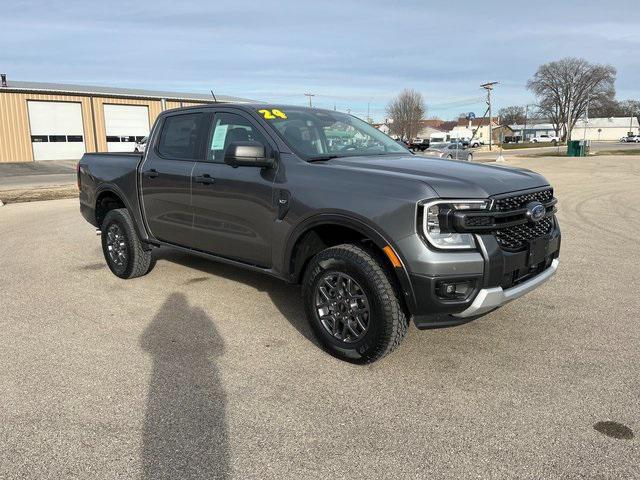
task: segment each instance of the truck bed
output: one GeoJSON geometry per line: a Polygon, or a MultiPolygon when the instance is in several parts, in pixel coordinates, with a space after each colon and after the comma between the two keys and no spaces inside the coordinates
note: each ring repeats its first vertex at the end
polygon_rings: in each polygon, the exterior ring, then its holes
{"type": "MultiPolygon", "coordinates": [[[[78,177],[80,185],[80,200],[82,215],[91,223],[97,226],[95,206],[100,194],[107,189],[117,192],[133,216],[137,226],[143,225],[138,193],[137,178],[137,170],[143,158],[143,153],[117,152],[107,153],[87,153],[80,159],[78,169],[78,177]]],[[[140,232],[142,237],[146,236],[145,232],[140,232]]]]}

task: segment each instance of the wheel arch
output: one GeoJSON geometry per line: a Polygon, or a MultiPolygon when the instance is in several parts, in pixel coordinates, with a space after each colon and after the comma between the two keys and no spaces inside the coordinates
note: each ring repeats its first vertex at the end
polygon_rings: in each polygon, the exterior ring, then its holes
{"type": "Polygon", "coordinates": [[[147,239],[145,232],[141,229],[136,220],[136,215],[125,194],[117,185],[111,184],[104,184],[96,192],[94,206],[94,211],[96,226],[100,229],[105,217],[109,211],[118,208],[126,208],[133,220],[134,227],[140,239],[145,240],[147,239]]]}
{"type": "Polygon", "coordinates": [[[296,226],[289,237],[285,248],[283,265],[288,280],[293,283],[299,283],[309,262],[314,255],[328,247],[343,243],[359,242],[364,243],[370,243],[372,248],[388,271],[393,272],[392,277],[396,280],[401,302],[406,309],[408,314],[414,310],[415,303],[414,294],[407,269],[400,253],[392,241],[383,233],[362,219],[347,215],[334,213],[322,213],[307,219],[296,226]],[[401,267],[394,267],[384,249],[388,246],[401,263],[401,267]]]}

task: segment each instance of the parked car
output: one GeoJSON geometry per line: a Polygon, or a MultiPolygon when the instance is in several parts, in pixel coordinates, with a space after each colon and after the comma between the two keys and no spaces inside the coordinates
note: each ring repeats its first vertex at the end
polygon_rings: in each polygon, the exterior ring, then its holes
{"type": "Polygon", "coordinates": [[[430,143],[429,139],[425,139],[418,138],[411,140],[408,144],[408,148],[413,151],[423,151],[429,148],[430,143]]]}
{"type": "Polygon", "coordinates": [[[456,143],[461,145],[466,148],[467,146],[468,148],[470,144],[469,139],[465,138],[453,138],[449,141],[452,143],[456,143]]]}
{"type": "Polygon", "coordinates": [[[146,136],[137,141],[134,148],[134,152],[141,153],[145,151],[146,143],[147,143],[148,137],[147,138],[146,136]]]}
{"type": "Polygon", "coordinates": [[[533,143],[551,143],[555,145],[560,142],[559,137],[555,136],[551,136],[546,134],[542,134],[540,135],[532,138],[531,141],[533,143]]]}
{"type": "Polygon", "coordinates": [[[145,275],[152,267],[152,250],[164,247],[241,267],[300,285],[306,315],[318,340],[334,355],[352,362],[369,363],[396,349],[406,334],[409,320],[422,330],[462,324],[489,312],[537,288],[554,274],[559,263],[560,235],[552,186],[541,175],[525,170],[417,156],[359,118],[330,110],[255,104],[214,104],[163,111],[154,124],[145,153],[85,153],[78,166],[80,212],[98,231],[106,264],[117,277],[128,279],[145,275]],[[343,145],[328,147],[327,134],[351,140],[343,145]]]}
{"type": "Polygon", "coordinates": [[[441,158],[458,160],[471,161],[473,160],[473,155],[461,142],[452,142],[448,143],[434,143],[425,151],[428,155],[441,158]]]}
{"type": "Polygon", "coordinates": [[[522,141],[522,137],[518,135],[514,135],[516,136],[505,136],[504,139],[504,143],[519,143],[522,141]]]}
{"type": "Polygon", "coordinates": [[[640,135],[637,136],[633,134],[631,134],[621,138],[620,141],[624,143],[640,143],[640,135]]]}
{"type": "Polygon", "coordinates": [[[470,139],[468,142],[468,147],[473,148],[477,148],[484,144],[484,142],[474,138],[475,139],[470,139]]]}
{"type": "Polygon", "coordinates": [[[395,142],[401,146],[407,149],[409,149],[409,142],[406,141],[402,139],[398,138],[399,139],[395,139],[395,142]]]}

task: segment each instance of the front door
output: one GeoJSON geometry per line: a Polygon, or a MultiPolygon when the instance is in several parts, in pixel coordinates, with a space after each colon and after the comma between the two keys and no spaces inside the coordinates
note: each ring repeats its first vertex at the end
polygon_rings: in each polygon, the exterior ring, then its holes
{"type": "Polygon", "coordinates": [[[188,247],[192,234],[193,212],[191,204],[191,177],[197,158],[203,153],[203,141],[208,125],[203,112],[169,115],[164,119],[156,145],[149,145],[146,159],[141,169],[142,205],[149,230],[157,240],[188,247]]]}
{"type": "Polygon", "coordinates": [[[268,139],[268,134],[249,116],[239,111],[221,110],[215,113],[205,147],[205,160],[197,162],[193,171],[192,200],[194,215],[192,246],[198,250],[263,267],[271,267],[271,240],[272,228],[275,218],[273,199],[273,185],[278,165],[271,168],[263,168],[243,166],[234,168],[224,163],[224,152],[230,143],[238,141],[255,141],[264,144],[268,153],[276,149],[268,139]]]}

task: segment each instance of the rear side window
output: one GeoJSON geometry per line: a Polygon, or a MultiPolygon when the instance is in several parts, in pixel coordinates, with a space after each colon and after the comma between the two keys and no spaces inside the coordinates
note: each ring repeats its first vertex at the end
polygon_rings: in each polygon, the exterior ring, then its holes
{"type": "Polygon", "coordinates": [[[195,113],[191,114],[186,114],[170,116],[165,119],[158,145],[158,153],[164,157],[185,160],[198,160],[198,154],[200,133],[202,129],[203,117],[203,113],[195,113]]]}

